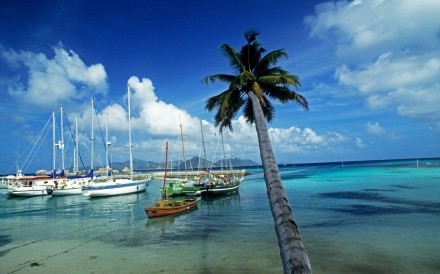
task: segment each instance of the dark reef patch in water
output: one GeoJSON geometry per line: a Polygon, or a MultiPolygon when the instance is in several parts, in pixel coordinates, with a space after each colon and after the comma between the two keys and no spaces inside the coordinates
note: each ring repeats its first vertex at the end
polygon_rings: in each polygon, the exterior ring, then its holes
{"type": "Polygon", "coordinates": [[[373,201],[386,202],[389,198],[386,196],[382,195],[378,193],[363,192],[349,191],[343,191],[339,192],[333,192],[321,193],[317,195],[321,198],[326,198],[347,199],[362,200],[373,201]]]}
{"type": "Polygon", "coordinates": [[[392,189],[364,189],[364,191],[373,192],[395,192],[398,190],[392,189]]]}
{"type": "Polygon", "coordinates": [[[436,202],[420,201],[393,198],[388,196],[377,193],[366,191],[342,191],[340,192],[334,192],[322,193],[317,196],[323,198],[353,200],[384,203],[382,206],[375,205],[356,204],[345,207],[334,208],[333,211],[349,213],[356,215],[365,215],[388,214],[428,213],[433,214],[440,215],[440,203],[436,202]],[[386,204],[392,204],[390,205],[384,205],[386,204]]]}
{"type": "Polygon", "coordinates": [[[336,208],[332,210],[339,212],[346,213],[347,213],[358,216],[384,215],[391,214],[405,214],[409,212],[407,208],[403,207],[386,207],[366,205],[350,205],[350,206],[342,208],[336,208]]]}
{"type": "Polygon", "coordinates": [[[309,178],[309,176],[304,174],[293,174],[285,175],[281,174],[281,179],[283,180],[287,180],[285,181],[289,180],[300,179],[305,179],[309,178]]]}
{"type": "Polygon", "coordinates": [[[335,220],[331,221],[328,221],[316,223],[310,224],[306,224],[302,225],[302,227],[307,228],[318,228],[333,227],[337,227],[343,225],[344,225],[345,220],[335,220]]]}
{"type": "Polygon", "coordinates": [[[396,185],[390,185],[393,187],[403,189],[420,189],[418,188],[413,186],[398,184],[394,184],[396,185]]]}

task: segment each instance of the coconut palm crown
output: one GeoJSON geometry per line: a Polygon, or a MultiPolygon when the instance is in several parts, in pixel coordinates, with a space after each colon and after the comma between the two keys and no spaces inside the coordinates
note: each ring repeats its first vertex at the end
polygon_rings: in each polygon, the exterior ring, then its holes
{"type": "Polygon", "coordinates": [[[291,87],[298,88],[300,85],[299,77],[275,65],[281,57],[287,58],[287,55],[283,49],[273,51],[263,56],[266,51],[256,39],[256,37],[259,33],[255,31],[249,31],[245,33],[247,43],[238,51],[227,44],[221,45],[221,49],[224,55],[229,59],[230,65],[237,75],[221,74],[215,74],[208,76],[202,80],[206,83],[219,81],[229,84],[228,89],[219,94],[208,99],[205,106],[208,111],[218,110],[214,118],[216,126],[222,130],[227,127],[232,131],[232,120],[242,107],[243,109],[243,115],[247,122],[252,124],[256,121],[252,109],[252,103],[246,95],[250,92],[253,92],[259,100],[264,116],[268,122],[272,121],[275,111],[272,104],[268,98],[280,101],[282,103],[295,102],[299,104],[304,110],[308,110],[308,103],[305,97],[291,89],[291,87]]]}
{"type": "Polygon", "coordinates": [[[274,116],[274,109],[269,99],[275,99],[283,103],[294,102],[298,103],[304,110],[308,110],[307,100],[300,94],[290,89],[290,87],[298,88],[300,84],[298,77],[276,66],[278,60],[282,57],[287,58],[287,54],[282,50],[275,50],[263,56],[265,51],[256,39],[258,33],[254,31],[245,32],[246,43],[239,52],[225,43],[221,47],[224,54],[229,60],[230,66],[238,75],[218,74],[211,75],[204,78],[205,83],[219,81],[229,84],[228,89],[208,99],[205,106],[207,110],[218,109],[214,118],[216,126],[220,127],[220,131],[227,127],[232,131],[232,120],[239,110],[243,108],[243,115],[248,123],[255,124],[269,203],[275,226],[284,273],[312,273],[310,262],[305,249],[282,183],[279,171],[268,134],[267,121],[271,121],[274,116]]]}

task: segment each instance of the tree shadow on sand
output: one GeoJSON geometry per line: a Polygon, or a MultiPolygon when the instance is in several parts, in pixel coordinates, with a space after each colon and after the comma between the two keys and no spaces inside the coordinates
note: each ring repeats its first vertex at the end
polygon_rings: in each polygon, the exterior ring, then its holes
{"type": "MultiPolygon", "coordinates": [[[[0,235],[0,247],[2,247],[12,242],[11,236],[9,235],[0,235]]],[[[5,254],[9,252],[9,250],[0,250],[0,257],[4,256],[5,254]]]]}

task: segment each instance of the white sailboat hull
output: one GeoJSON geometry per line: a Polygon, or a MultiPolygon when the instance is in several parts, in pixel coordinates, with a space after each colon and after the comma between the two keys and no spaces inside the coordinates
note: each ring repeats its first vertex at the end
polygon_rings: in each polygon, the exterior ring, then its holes
{"type": "Polygon", "coordinates": [[[82,177],[78,178],[70,178],[66,181],[61,184],[56,186],[52,193],[52,196],[60,196],[73,195],[77,195],[82,194],[82,189],[84,185],[88,183],[91,179],[90,177],[82,177]]]}
{"type": "Polygon", "coordinates": [[[45,186],[33,186],[31,187],[9,187],[8,191],[8,195],[13,196],[29,197],[36,196],[40,196],[49,195],[48,188],[45,186]]]}
{"type": "MultiPolygon", "coordinates": [[[[104,197],[128,194],[140,193],[146,191],[149,179],[146,178],[141,180],[133,180],[133,162],[132,155],[131,132],[131,119],[130,96],[130,90],[127,84],[128,118],[129,155],[130,165],[130,170],[131,174],[130,178],[112,178],[108,177],[104,182],[94,181],[83,187],[82,191],[84,196],[89,197],[104,197]]],[[[108,135],[107,126],[108,120],[107,118],[106,127],[106,136],[105,140],[106,152],[106,162],[107,174],[109,174],[109,168],[110,166],[108,160],[108,146],[112,144],[108,141],[108,135]]]]}
{"type": "Polygon", "coordinates": [[[61,178],[51,178],[43,176],[24,176],[17,179],[9,186],[8,191],[8,195],[13,196],[19,196],[28,197],[37,196],[50,195],[55,187],[55,183],[64,180],[61,178]]]}
{"type": "Polygon", "coordinates": [[[75,195],[82,194],[82,187],[77,187],[73,188],[74,187],[70,188],[60,189],[55,189],[52,193],[51,195],[54,196],[58,196],[75,195]]]}
{"type": "Polygon", "coordinates": [[[207,195],[205,196],[214,195],[219,195],[230,194],[235,192],[238,191],[240,182],[236,182],[236,183],[230,186],[217,186],[209,187],[205,188],[202,192],[202,195],[207,195]]]}
{"type": "Polygon", "coordinates": [[[146,191],[149,180],[131,181],[133,180],[116,180],[115,182],[111,182],[93,183],[89,185],[84,187],[82,190],[83,195],[87,197],[104,197],[120,195],[137,193],[146,191]]]}

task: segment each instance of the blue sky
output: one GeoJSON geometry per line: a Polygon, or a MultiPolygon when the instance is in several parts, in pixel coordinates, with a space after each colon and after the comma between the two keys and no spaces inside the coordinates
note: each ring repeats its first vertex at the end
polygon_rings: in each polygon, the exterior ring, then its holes
{"type": "MultiPolygon", "coordinates": [[[[0,172],[14,172],[17,164],[25,166],[28,173],[38,169],[51,169],[52,132],[47,133],[36,150],[37,140],[52,114],[62,106],[71,127],[78,117],[80,153],[85,165],[90,165],[90,99],[94,99],[99,122],[103,128],[107,117],[112,161],[127,161],[127,83],[132,91],[132,110],[134,158],[163,162],[165,141],[170,141],[170,157],[181,158],[180,123],[184,134],[186,157],[199,155],[202,148],[200,126],[202,120],[208,160],[223,156],[218,131],[212,123],[213,114],[204,109],[205,100],[225,89],[223,84],[202,84],[201,79],[210,74],[232,72],[219,48],[224,42],[238,49],[245,43],[243,33],[251,28],[260,31],[259,40],[268,51],[284,48],[290,58],[279,63],[282,67],[299,76],[302,84],[299,90],[310,102],[310,112],[304,112],[295,105],[276,105],[275,119],[269,125],[270,135],[278,162],[296,163],[362,160],[439,156],[440,146],[440,2],[424,0],[320,1],[111,1],[21,1],[5,0],[0,5],[0,131],[0,172]]],[[[227,154],[260,162],[255,130],[238,115],[234,123],[234,131],[225,133],[224,138],[227,154]]],[[[72,165],[72,140],[64,122],[66,166],[72,165]]],[[[96,166],[103,163],[102,140],[94,141],[96,166]]],[[[56,140],[60,139],[58,113],[56,125],[56,140]]],[[[96,137],[102,134],[96,128],[96,137]]]]}

